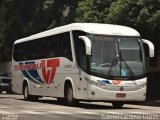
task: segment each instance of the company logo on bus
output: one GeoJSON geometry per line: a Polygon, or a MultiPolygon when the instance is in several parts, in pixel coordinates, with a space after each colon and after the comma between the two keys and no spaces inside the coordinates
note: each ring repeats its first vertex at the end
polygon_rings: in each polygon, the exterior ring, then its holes
{"type": "Polygon", "coordinates": [[[14,66],[14,69],[17,70],[21,70],[24,76],[30,80],[36,83],[43,84],[44,84],[45,81],[45,84],[51,84],[54,79],[55,73],[58,66],[59,68],[60,60],[58,59],[50,59],[48,60],[41,60],[41,62],[39,63],[35,63],[35,61],[21,62],[17,65],[14,66]],[[43,75],[41,75],[43,79],[42,80],[39,74],[39,71],[41,74],[43,75]]]}
{"type": "Polygon", "coordinates": [[[119,80],[112,80],[112,82],[114,85],[118,85],[122,82],[119,80]]]}

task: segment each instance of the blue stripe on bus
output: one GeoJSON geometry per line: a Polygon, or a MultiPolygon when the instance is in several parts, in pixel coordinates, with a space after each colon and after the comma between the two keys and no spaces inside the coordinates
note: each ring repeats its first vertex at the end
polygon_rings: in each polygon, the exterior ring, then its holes
{"type": "MultiPolygon", "coordinates": [[[[32,69],[30,70],[22,70],[22,72],[25,77],[33,82],[40,84],[44,84],[44,83],[40,77],[37,70],[32,69]]],[[[32,64],[36,63],[33,61],[31,62],[25,62],[25,64],[32,64]]],[[[18,64],[22,64],[24,63],[20,63],[18,64]]]]}
{"type": "Polygon", "coordinates": [[[98,80],[98,82],[100,82],[102,84],[110,84],[112,83],[108,80],[98,80]]]}

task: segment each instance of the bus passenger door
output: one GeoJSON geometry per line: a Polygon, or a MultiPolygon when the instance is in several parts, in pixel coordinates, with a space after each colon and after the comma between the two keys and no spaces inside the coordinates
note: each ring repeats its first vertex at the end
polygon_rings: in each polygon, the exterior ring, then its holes
{"type": "Polygon", "coordinates": [[[82,47],[79,48],[80,52],[79,50],[79,59],[77,60],[79,65],[79,81],[78,79],[79,83],[79,95],[80,99],[88,99],[88,84],[87,80],[88,76],[86,72],[87,70],[87,54],[86,56],[84,46],[82,43],[82,47]]]}
{"type": "Polygon", "coordinates": [[[82,31],[73,31],[74,48],[75,50],[75,59],[76,57],[75,61],[77,62],[77,69],[79,73],[75,76],[77,76],[76,79],[76,84],[78,92],[77,91],[78,95],[77,95],[79,99],[88,99],[88,84],[86,78],[88,78],[87,71],[87,66],[88,68],[87,62],[86,47],[85,42],[84,40],[79,38],[81,35],[81,37],[86,35],[86,33],[82,31]]]}
{"type": "Polygon", "coordinates": [[[88,85],[87,80],[86,80],[88,75],[83,71],[81,69],[79,72],[79,78],[78,82],[79,80],[79,85],[78,89],[79,93],[79,98],[82,99],[88,99],[88,85]]]}

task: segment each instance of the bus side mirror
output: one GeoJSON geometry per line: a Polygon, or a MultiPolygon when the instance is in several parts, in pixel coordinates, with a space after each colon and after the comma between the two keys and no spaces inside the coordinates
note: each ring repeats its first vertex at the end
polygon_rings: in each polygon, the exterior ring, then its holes
{"type": "Polygon", "coordinates": [[[79,39],[83,40],[85,43],[86,51],[86,55],[91,55],[91,42],[88,37],[84,36],[79,36],[79,39]]]}
{"type": "Polygon", "coordinates": [[[154,57],[154,47],[153,43],[148,40],[144,39],[142,39],[143,43],[147,44],[149,48],[149,55],[150,57],[154,57]]]}

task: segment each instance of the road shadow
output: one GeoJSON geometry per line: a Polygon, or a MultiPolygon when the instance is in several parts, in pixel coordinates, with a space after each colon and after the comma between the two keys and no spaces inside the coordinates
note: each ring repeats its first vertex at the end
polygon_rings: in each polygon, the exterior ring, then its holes
{"type": "Polygon", "coordinates": [[[160,107],[160,101],[145,101],[143,102],[129,102],[126,104],[131,104],[135,105],[146,106],[159,107],[160,107]]]}
{"type": "MultiPolygon", "coordinates": [[[[37,101],[29,101],[27,102],[38,103],[49,104],[63,106],[70,107],[74,107],[86,109],[93,109],[94,110],[99,109],[104,110],[109,109],[114,110],[112,109],[116,109],[118,108],[114,108],[111,104],[111,106],[106,103],[106,105],[102,104],[104,105],[96,104],[96,102],[81,102],[77,104],[74,106],[67,106],[66,104],[58,102],[57,100],[50,100],[52,99],[49,100],[41,99],[37,101]]],[[[142,108],[133,107],[135,108],[131,107],[125,107],[125,104],[124,107],[120,108],[121,109],[138,109],[142,110],[142,108]]],[[[17,100],[26,101],[23,99],[15,99],[17,100]]]]}
{"type": "Polygon", "coordinates": [[[6,99],[13,98],[13,95],[16,95],[12,93],[0,93],[0,99],[6,99]]]}

